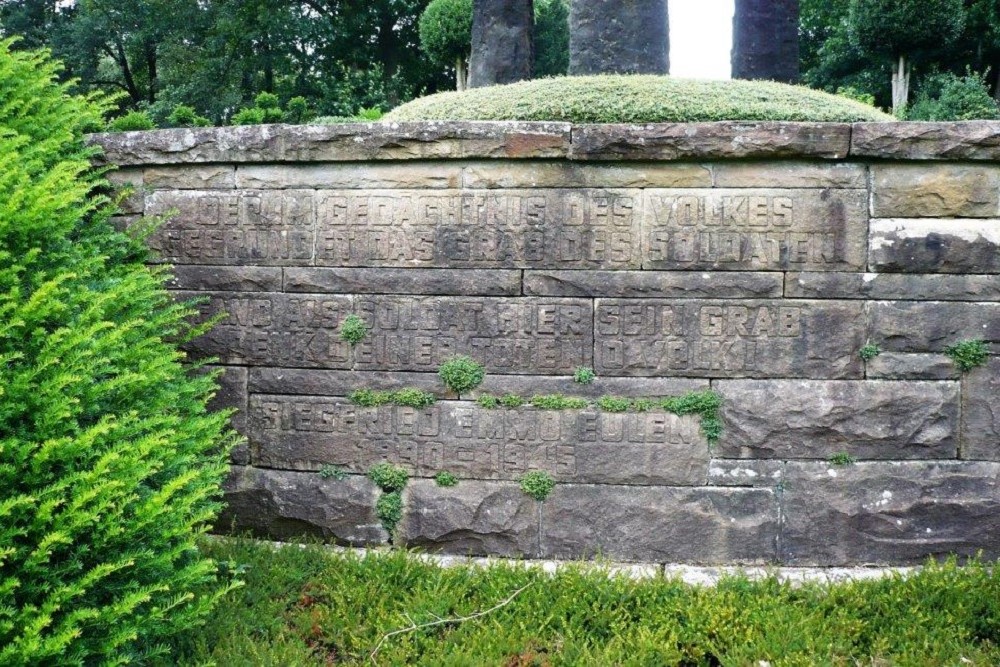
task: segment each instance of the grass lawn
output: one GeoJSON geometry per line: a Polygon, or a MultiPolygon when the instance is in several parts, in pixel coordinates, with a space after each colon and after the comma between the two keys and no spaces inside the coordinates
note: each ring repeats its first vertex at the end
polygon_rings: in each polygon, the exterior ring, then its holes
{"type": "Polygon", "coordinates": [[[1000,574],[980,565],[934,565],[906,578],[795,587],[770,579],[755,582],[735,576],[710,589],[664,579],[634,580],[569,567],[555,575],[517,566],[440,568],[401,552],[363,556],[332,552],[319,546],[279,548],[249,540],[210,541],[205,549],[247,583],[222,604],[204,627],[188,635],[173,647],[181,664],[251,665],[406,664],[449,665],[749,665],[852,665],[1000,665],[1000,574]],[[402,628],[491,609],[520,591],[508,604],[472,620],[400,633],[383,642],[373,662],[370,655],[385,634],[402,628]]]}

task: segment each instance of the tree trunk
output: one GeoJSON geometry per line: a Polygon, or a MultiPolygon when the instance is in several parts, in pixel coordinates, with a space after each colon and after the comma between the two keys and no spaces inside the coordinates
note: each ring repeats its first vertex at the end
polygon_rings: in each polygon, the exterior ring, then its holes
{"type": "Polygon", "coordinates": [[[149,82],[148,101],[151,105],[155,103],[158,90],[158,80],[157,53],[156,44],[150,40],[145,42],[144,46],[149,82]]]}
{"type": "Polygon", "coordinates": [[[770,80],[796,84],[799,79],[799,45],[798,40],[799,0],[736,0],[733,21],[733,43],[731,55],[732,77],[736,79],[770,80]]]}
{"type": "Polygon", "coordinates": [[[900,55],[897,66],[892,77],[892,114],[900,119],[908,103],[910,78],[912,69],[906,59],[906,55],[900,55]]]}
{"type": "Polygon", "coordinates": [[[132,100],[133,104],[137,104],[143,101],[143,96],[137,86],[128,61],[124,46],[120,40],[116,40],[115,45],[115,59],[122,73],[126,88],[132,100]]]}
{"type": "Polygon", "coordinates": [[[460,57],[456,59],[456,89],[459,91],[463,91],[467,89],[467,79],[468,75],[466,62],[464,58],[460,57]]]}
{"type": "Polygon", "coordinates": [[[570,15],[570,57],[569,74],[577,75],[622,73],[623,74],[669,74],[669,21],[667,0],[624,0],[617,2],[606,0],[572,0],[570,15]]]}
{"type": "Polygon", "coordinates": [[[533,32],[534,21],[533,0],[474,0],[472,35],[472,50],[469,67],[468,86],[472,88],[510,83],[531,78],[534,57],[533,32]]]}

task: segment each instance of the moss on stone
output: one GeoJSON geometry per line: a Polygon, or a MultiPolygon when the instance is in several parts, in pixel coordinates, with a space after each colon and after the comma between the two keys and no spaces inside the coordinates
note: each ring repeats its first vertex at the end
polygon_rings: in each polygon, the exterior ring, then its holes
{"type": "Polygon", "coordinates": [[[555,121],[579,123],[626,123],[734,121],[816,121],[847,122],[892,120],[891,116],[861,102],[804,87],[761,81],[708,81],[644,75],[605,75],[598,76],[550,78],[427,96],[401,106],[386,115],[385,119],[395,121],[440,120],[494,120],[555,121]]]}

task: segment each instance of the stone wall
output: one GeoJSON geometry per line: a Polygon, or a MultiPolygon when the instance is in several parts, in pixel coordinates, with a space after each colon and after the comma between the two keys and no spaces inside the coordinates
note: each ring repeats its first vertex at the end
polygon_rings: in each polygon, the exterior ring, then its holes
{"type": "Polygon", "coordinates": [[[112,178],[136,186],[120,222],[173,214],[149,241],[164,261],[174,264],[178,296],[204,298],[204,315],[228,314],[191,352],[216,357],[226,371],[219,403],[240,408],[234,423],[249,439],[235,454],[224,525],[282,539],[311,533],[340,544],[377,545],[390,540],[375,511],[381,493],[364,473],[386,460],[410,471],[394,543],[449,553],[708,564],[775,563],[791,565],[906,564],[949,553],[1000,556],[1000,356],[962,374],[944,351],[962,340],[983,339],[995,356],[1000,340],[1000,123],[874,124],[732,123],[644,126],[578,126],[518,123],[417,123],[318,127],[279,126],[165,131],[96,136],[119,169],[112,178]],[[474,402],[480,395],[677,396],[710,388],[723,396],[721,438],[710,444],[696,416],[649,411],[486,409],[474,402]],[[486,383],[470,395],[448,395],[435,371],[454,354],[469,354],[488,368],[486,383]],[[358,407],[346,398],[355,389],[423,388],[439,398],[431,407],[358,407]],[[544,503],[523,494],[517,480],[528,470],[547,470],[558,484],[544,503]],[[353,348],[338,337],[338,326],[351,313],[371,326],[368,338],[353,348]],[[581,365],[597,370],[593,385],[575,384],[570,375],[581,365]],[[442,488],[432,478],[442,470],[457,476],[458,486],[442,488]],[[858,353],[868,343],[882,352],[866,362],[858,353]]]}

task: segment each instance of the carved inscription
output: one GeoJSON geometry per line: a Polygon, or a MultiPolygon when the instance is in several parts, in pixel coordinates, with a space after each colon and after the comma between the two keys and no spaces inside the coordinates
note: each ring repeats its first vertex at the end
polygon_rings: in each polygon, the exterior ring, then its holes
{"type": "Polygon", "coordinates": [[[859,302],[776,300],[720,301],[598,300],[595,314],[595,361],[598,372],[605,375],[723,377],[818,377],[833,378],[860,377],[861,367],[856,352],[864,335],[863,308],[859,302]]]}
{"type": "Polygon", "coordinates": [[[444,469],[464,478],[489,479],[513,479],[531,469],[545,469],[562,480],[586,483],[654,483],[691,484],[704,483],[710,456],[697,419],[658,412],[632,414],[591,411],[485,410],[469,402],[441,402],[424,410],[397,406],[360,408],[341,399],[270,396],[253,396],[250,409],[251,434],[256,460],[261,465],[313,470],[328,463],[363,473],[373,464],[385,460],[401,465],[418,475],[431,476],[444,469]]]}
{"type": "Polygon", "coordinates": [[[645,198],[644,267],[664,269],[687,268],[782,270],[789,268],[815,270],[863,269],[867,213],[865,195],[863,190],[719,190],[647,190],[645,198]]]}
{"type": "Polygon", "coordinates": [[[534,190],[272,190],[155,192],[146,199],[146,210],[150,215],[178,212],[153,238],[152,245],[163,258],[177,263],[399,267],[496,268],[639,268],[642,209],[640,190],[538,189],[534,190]]]}
{"type": "Polygon", "coordinates": [[[435,371],[442,362],[456,354],[467,354],[480,361],[492,372],[518,374],[564,374],[581,365],[592,365],[592,302],[578,299],[509,298],[301,295],[262,293],[209,293],[209,302],[202,307],[203,319],[226,313],[225,317],[214,329],[194,343],[194,352],[219,357],[222,363],[333,369],[435,371]],[[351,312],[361,317],[370,328],[367,337],[353,348],[338,337],[339,325],[351,312]]]}

